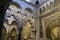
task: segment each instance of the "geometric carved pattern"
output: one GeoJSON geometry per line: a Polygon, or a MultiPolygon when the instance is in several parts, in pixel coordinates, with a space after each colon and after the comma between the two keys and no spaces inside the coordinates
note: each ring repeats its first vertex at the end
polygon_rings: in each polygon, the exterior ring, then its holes
{"type": "Polygon", "coordinates": [[[23,27],[22,33],[21,34],[22,40],[26,40],[31,39],[33,26],[34,24],[34,19],[28,19],[25,21],[25,25],[23,27]]]}
{"type": "Polygon", "coordinates": [[[27,37],[30,38],[31,36],[30,34],[31,34],[31,28],[33,28],[34,22],[35,20],[34,20],[34,17],[33,14],[31,14],[32,11],[30,9],[26,9],[26,13],[24,14],[21,13],[21,9],[18,8],[19,8],[12,4],[9,6],[9,9],[6,11],[6,16],[5,16],[6,18],[5,17],[4,25],[7,31],[7,33],[11,33],[12,36],[12,34],[11,31],[15,32],[13,30],[15,28],[16,31],[17,31],[17,33],[22,30],[20,29],[20,26],[23,27],[22,33],[23,32],[22,35],[24,35],[23,37],[24,37],[24,39],[27,39],[27,37]],[[28,24],[26,24],[24,25],[25,21],[28,21],[29,20],[30,22],[27,22],[28,24]],[[25,35],[28,36],[25,38],[25,35]],[[19,25],[17,26],[17,25],[19,25]],[[18,31],[18,30],[20,30],[18,31]],[[26,32],[26,31],[28,31],[26,32]],[[16,23],[17,23],[17,24],[16,23]],[[18,23],[19,23],[19,24],[18,23]],[[24,35],[25,34],[25,35],[24,35]],[[30,35],[30,36],[29,36],[30,35]]]}
{"type": "MultiPolygon", "coordinates": [[[[60,12],[58,11],[54,13],[55,14],[50,15],[45,18],[42,19],[43,32],[44,39],[55,39],[56,40],[56,39],[60,38],[59,35],[60,37],[60,34],[58,30],[59,28],[60,30],[60,12]],[[55,33],[55,29],[56,31],[56,36],[55,33]],[[58,31],[58,35],[57,33],[58,31]],[[58,37],[57,38],[57,36],[58,36],[58,37]]],[[[56,10],[57,10],[57,9],[56,8],[56,10]]],[[[54,11],[53,10],[53,12],[54,12],[54,11]]]]}
{"type": "MultiPolygon", "coordinates": [[[[47,38],[50,38],[51,39],[52,36],[51,31],[52,29],[56,27],[60,27],[60,19],[54,20],[49,23],[46,29],[46,35],[47,35],[47,38]]],[[[54,37],[59,34],[55,34],[55,35],[53,33],[54,37]]],[[[60,34],[59,35],[60,35],[60,34]]],[[[56,38],[57,38],[57,37],[56,38]]]]}
{"type": "Polygon", "coordinates": [[[10,34],[10,32],[14,27],[17,31],[18,34],[18,31],[16,23],[16,18],[13,16],[17,14],[17,11],[20,11],[17,6],[16,6],[12,4],[8,7],[10,8],[6,10],[5,21],[4,22],[4,26],[6,29],[8,34],[8,31],[10,34]]]}

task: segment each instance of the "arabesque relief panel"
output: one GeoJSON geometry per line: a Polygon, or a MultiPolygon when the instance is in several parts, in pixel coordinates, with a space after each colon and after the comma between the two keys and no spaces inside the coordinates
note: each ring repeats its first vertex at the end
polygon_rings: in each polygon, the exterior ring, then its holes
{"type": "Polygon", "coordinates": [[[54,14],[50,15],[49,16],[42,19],[42,23],[43,35],[44,40],[50,39],[54,40],[52,39],[56,39],[56,40],[59,39],[57,40],[59,40],[60,39],[60,36],[59,38],[56,36],[59,35],[60,35],[60,34],[57,29],[58,29],[60,26],[60,12],[55,12],[54,14]],[[54,32],[56,33],[56,35],[54,35],[54,34],[53,32],[54,38],[53,36],[52,38],[52,34],[51,34],[53,29],[54,30],[56,30],[56,31],[53,31],[54,32]],[[59,33],[58,35],[57,32],[59,33]],[[56,29],[54,29],[54,28],[55,28],[56,29]],[[57,27],[58,27],[58,28],[57,28],[57,27]]]}

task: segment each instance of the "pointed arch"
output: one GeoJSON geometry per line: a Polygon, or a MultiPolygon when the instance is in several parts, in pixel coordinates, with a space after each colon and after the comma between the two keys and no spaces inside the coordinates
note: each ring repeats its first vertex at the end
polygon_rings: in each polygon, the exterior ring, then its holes
{"type": "Polygon", "coordinates": [[[2,28],[1,38],[2,40],[6,40],[7,38],[7,32],[5,27],[2,28]]]}
{"type": "MultiPolygon", "coordinates": [[[[55,19],[57,20],[53,20],[48,23],[46,30],[46,35],[48,39],[52,39],[51,34],[52,29],[56,27],[60,27],[60,19],[55,19]]],[[[54,36],[55,36],[55,35],[54,34],[54,36]]]]}
{"type": "Polygon", "coordinates": [[[17,29],[13,28],[9,35],[9,39],[13,40],[17,40],[18,39],[18,35],[16,30],[17,29]]]}
{"type": "Polygon", "coordinates": [[[22,9],[21,5],[16,2],[11,2],[10,5],[14,5],[21,9],[22,9]]]}
{"type": "Polygon", "coordinates": [[[25,10],[31,13],[33,13],[33,10],[30,8],[26,8],[25,10]]]}

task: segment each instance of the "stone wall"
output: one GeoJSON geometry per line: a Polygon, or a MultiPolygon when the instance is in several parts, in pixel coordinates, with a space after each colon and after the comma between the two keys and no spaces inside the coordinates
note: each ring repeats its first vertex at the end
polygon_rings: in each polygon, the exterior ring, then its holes
{"type": "Polygon", "coordinates": [[[52,28],[56,27],[60,27],[59,25],[60,23],[59,24],[60,21],[59,20],[60,16],[59,18],[60,14],[60,11],[59,13],[60,9],[60,5],[58,4],[60,4],[60,0],[54,0],[54,2],[50,2],[50,7],[47,3],[46,8],[44,5],[42,10],[41,7],[39,13],[40,11],[40,36],[41,34],[40,38],[42,38],[44,40],[51,40],[52,39],[51,36],[51,32],[52,28]],[[42,33],[42,31],[43,31],[43,32],[42,33]]]}

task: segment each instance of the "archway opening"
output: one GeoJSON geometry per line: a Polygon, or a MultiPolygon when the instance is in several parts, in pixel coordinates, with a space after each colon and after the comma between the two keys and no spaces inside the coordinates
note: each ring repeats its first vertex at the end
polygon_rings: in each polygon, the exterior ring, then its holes
{"type": "Polygon", "coordinates": [[[18,36],[17,32],[15,28],[13,28],[9,36],[9,39],[12,40],[18,40],[18,36]]]}
{"type": "Polygon", "coordinates": [[[53,40],[60,40],[60,36],[59,38],[60,34],[60,30],[59,32],[60,28],[60,27],[56,27],[52,29],[51,30],[51,36],[53,40]]]}
{"type": "Polygon", "coordinates": [[[57,20],[54,20],[49,23],[46,29],[46,35],[47,39],[54,40],[60,40],[60,30],[59,32],[60,26],[60,22],[57,18],[57,20]]]}
{"type": "Polygon", "coordinates": [[[3,27],[2,31],[1,40],[6,40],[7,38],[7,32],[5,28],[3,27]]]}
{"type": "Polygon", "coordinates": [[[39,1],[38,0],[34,3],[37,5],[39,5],[39,1]]]}

